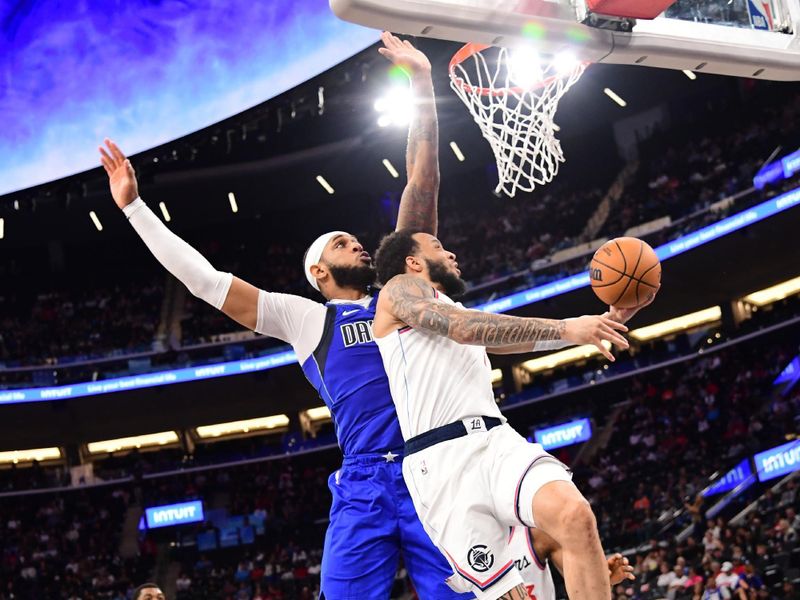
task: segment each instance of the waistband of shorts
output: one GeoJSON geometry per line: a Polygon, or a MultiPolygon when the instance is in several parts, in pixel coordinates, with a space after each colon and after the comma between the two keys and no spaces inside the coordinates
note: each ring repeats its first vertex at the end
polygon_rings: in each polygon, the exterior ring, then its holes
{"type": "Polygon", "coordinates": [[[495,417],[482,416],[474,417],[451,423],[428,431],[418,435],[406,441],[405,446],[405,455],[408,456],[437,444],[478,432],[485,432],[503,424],[502,419],[495,417]]]}
{"type": "Polygon", "coordinates": [[[366,453],[361,453],[353,455],[347,455],[343,457],[342,466],[363,465],[367,465],[385,463],[402,462],[404,452],[402,448],[396,448],[390,450],[366,453]]]}

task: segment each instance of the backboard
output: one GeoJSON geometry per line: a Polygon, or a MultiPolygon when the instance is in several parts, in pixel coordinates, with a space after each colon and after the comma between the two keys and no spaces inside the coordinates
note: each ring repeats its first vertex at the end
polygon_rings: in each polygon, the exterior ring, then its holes
{"type": "Polygon", "coordinates": [[[329,0],[334,13],[343,19],[371,27],[412,35],[508,47],[532,45],[542,54],[555,54],[569,47],[581,60],[599,63],[627,64],[774,80],[800,80],[800,0],[600,0],[329,0]]]}

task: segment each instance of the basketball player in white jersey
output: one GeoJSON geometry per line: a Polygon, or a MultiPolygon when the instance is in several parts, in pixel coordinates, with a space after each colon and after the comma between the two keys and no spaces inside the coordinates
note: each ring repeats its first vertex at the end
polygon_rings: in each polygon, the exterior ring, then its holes
{"type": "MultiPolygon", "coordinates": [[[[556,600],[556,588],[549,565],[553,565],[563,576],[563,558],[560,546],[554,539],[543,531],[535,528],[512,528],[509,541],[509,553],[522,577],[527,594],[528,600],[556,600]]],[[[634,580],[633,569],[628,559],[617,553],[607,559],[610,582],[613,586],[627,579],[634,580]]]]}
{"type": "Polygon", "coordinates": [[[623,323],[639,309],[612,310],[604,315],[560,320],[512,317],[465,309],[444,294],[460,295],[465,289],[455,258],[434,235],[403,229],[383,238],[376,259],[379,281],[385,285],[380,294],[372,331],[384,361],[405,444],[404,477],[425,530],[451,563],[454,573],[447,581],[455,591],[473,592],[479,599],[522,600],[528,596],[508,544],[509,526],[539,527],[560,545],[567,592],[572,600],[610,600],[610,575],[591,508],[572,482],[568,469],[537,444],[532,444],[507,425],[494,400],[487,352],[526,352],[543,344],[594,344],[611,361],[614,356],[602,345],[605,340],[621,349],[628,347],[623,323]]]}

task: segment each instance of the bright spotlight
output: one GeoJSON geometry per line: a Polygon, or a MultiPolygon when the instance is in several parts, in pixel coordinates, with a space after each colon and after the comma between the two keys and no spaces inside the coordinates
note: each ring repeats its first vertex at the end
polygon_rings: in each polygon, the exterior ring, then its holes
{"type": "Polygon", "coordinates": [[[414,116],[415,108],[415,100],[410,87],[393,86],[386,95],[376,100],[374,104],[375,110],[380,113],[377,122],[380,127],[385,127],[392,124],[400,126],[404,126],[409,124],[414,116]]]}
{"type": "Polygon", "coordinates": [[[580,64],[577,58],[572,51],[563,51],[556,55],[553,61],[553,65],[559,75],[563,75],[567,74],[576,68],[580,64]]]}
{"type": "Polygon", "coordinates": [[[509,65],[509,75],[511,80],[518,86],[522,88],[531,88],[541,81],[543,77],[541,62],[539,55],[534,48],[524,47],[512,50],[511,59],[509,65]]]}

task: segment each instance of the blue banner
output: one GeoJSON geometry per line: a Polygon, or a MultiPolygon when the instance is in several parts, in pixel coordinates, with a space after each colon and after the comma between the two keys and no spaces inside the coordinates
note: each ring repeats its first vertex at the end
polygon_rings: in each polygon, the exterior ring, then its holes
{"type": "Polygon", "coordinates": [[[754,177],[754,186],[759,190],[764,188],[765,186],[791,177],[800,170],[800,149],[777,161],[770,163],[762,168],[754,177]]]}
{"type": "Polygon", "coordinates": [[[764,482],[782,476],[800,469],[800,440],[796,440],[757,454],[754,458],[759,481],[764,482]]]}
{"type": "Polygon", "coordinates": [[[707,497],[718,494],[727,492],[734,489],[753,475],[749,459],[745,458],[713,485],[703,492],[703,496],[707,497]]]}
{"type": "MultiPolygon", "coordinates": [[[[51,401],[124,391],[266,370],[296,363],[296,356],[292,350],[288,349],[265,357],[220,363],[201,367],[193,367],[148,374],[54,387],[0,390],[0,405],[22,402],[51,401]]],[[[800,187],[656,248],[656,253],[661,261],[671,258],[800,204],[800,187]]],[[[505,312],[590,285],[588,272],[584,272],[548,284],[522,291],[473,308],[493,313],[505,312]]]]}
{"type": "Polygon", "coordinates": [[[534,432],[535,441],[543,446],[545,450],[549,450],[584,442],[590,439],[592,435],[592,430],[589,418],[585,418],[534,432]]]}
{"type": "Polygon", "coordinates": [[[790,362],[774,381],[772,385],[777,386],[788,382],[792,382],[792,386],[800,377],[800,355],[798,355],[790,362]]]}
{"type": "Polygon", "coordinates": [[[202,501],[192,501],[146,508],[145,513],[146,526],[151,529],[200,522],[204,521],[204,514],[202,501]]]}
{"type": "Polygon", "coordinates": [[[297,362],[294,351],[284,351],[262,357],[197,367],[192,367],[155,373],[117,378],[100,381],[53,387],[0,391],[0,404],[58,400],[145,388],[267,370],[297,362]]]}

